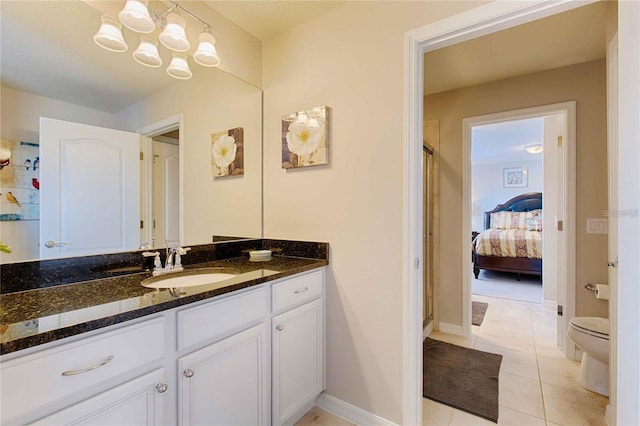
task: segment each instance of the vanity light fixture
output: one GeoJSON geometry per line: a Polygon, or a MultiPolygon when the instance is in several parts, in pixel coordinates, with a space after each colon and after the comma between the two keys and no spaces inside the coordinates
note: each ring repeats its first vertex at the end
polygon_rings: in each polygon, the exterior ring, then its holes
{"type": "Polygon", "coordinates": [[[157,38],[163,46],[172,51],[172,59],[166,72],[171,76],[178,79],[188,79],[192,77],[192,73],[189,67],[187,53],[192,46],[186,35],[186,22],[182,14],[186,14],[203,25],[204,29],[200,32],[198,46],[193,55],[194,62],[206,67],[217,67],[220,63],[220,59],[217,53],[215,45],[216,41],[210,25],[198,17],[186,10],[175,1],[169,0],[170,6],[165,12],[149,10],[147,0],[128,0],[118,15],[119,20],[107,15],[101,16],[101,25],[98,31],[93,37],[96,44],[108,50],[116,52],[125,52],[128,48],[121,31],[123,25],[130,30],[143,34],[140,38],[140,44],[133,53],[133,57],[138,63],[150,67],[160,67],[162,63],[156,39],[147,34],[151,33],[157,28],[163,29],[157,38]]]}
{"type": "Polygon", "coordinates": [[[527,152],[531,154],[539,154],[543,152],[543,145],[541,144],[532,144],[524,147],[527,152]]]}

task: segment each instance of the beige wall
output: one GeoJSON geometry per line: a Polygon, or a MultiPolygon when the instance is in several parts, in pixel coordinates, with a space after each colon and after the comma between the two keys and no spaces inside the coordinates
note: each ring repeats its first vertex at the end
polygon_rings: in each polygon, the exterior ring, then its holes
{"type": "Polygon", "coordinates": [[[576,292],[575,299],[577,316],[608,316],[607,302],[594,299],[593,293],[583,287],[588,282],[607,282],[607,235],[586,235],[586,218],[601,218],[607,206],[607,164],[606,89],[605,60],[599,60],[467,88],[430,95],[425,98],[425,120],[440,119],[441,201],[441,233],[448,236],[441,240],[440,299],[440,321],[458,325],[462,324],[461,299],[462,272],[460,267],[461,249],[461,213],[462,171],[462,118],[573,100],[577,101],[577,135],[576,158],[577,175],[576,196],[576,292]]]}
{"type": "Polygon", "coordinates": [[[116,128],[134,132],[141,128],[161,121],[178,114],[183,114],[183,168],[184,214],[183,220],[184,232],[182,240],[184,244],[199,244],[210,243],[213,235],[261,237],[261,133],[262,95],[260,90],[220,70],[206,76],[198,75],[191,80],[175,84],[121,111],[116,114],[116,128]],[[211,168],[211,134],[236,127],[244,127],[244,156],[245,172],[243,176],[233,176],[213,179],[211,168]]]}
{"type": "Polygon", "coordinates": [[[404,34],[412,29],[480,5],[476,2],[348,2],[265,41],[263,53],[264,123],[264,236],[274,238],[329,241],[331,256],[327,285],[327,394],[397,423],[402,423],[403,390],[402,315],[403,191],[404,85],[404,34]],[[330,165],[287,171],[281,169],[281,115],[320,105],[331,107],[330,165]]]}
{"type": "MultiPolygon", "coordinates": [[[[112,127],[114,123],[114,118],[113,114],[68,103],[5,87],[0,87],[1,124],[0,138],[9,140],[35,142],[39,142],[39,117],[41,116],[99,126],[112,127]]],[[[11,247],[13,253],[9,254],[0,252],[0,263],[34,259],[39,257],[38,241],[39,237],[39,221],[1,221],[0,226],[0,240],[11,247]]]]}

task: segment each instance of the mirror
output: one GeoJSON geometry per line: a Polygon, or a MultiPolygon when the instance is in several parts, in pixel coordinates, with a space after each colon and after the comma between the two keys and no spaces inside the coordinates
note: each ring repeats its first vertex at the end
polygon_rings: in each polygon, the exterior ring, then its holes
{"type": "MultiPolygon", "coordinates": [[[[154,238],[148,227],[153,222],[154,190],[143,184],[152,179],[149,159],[153,159],[152,139],[173,130],[178,130],[178,168],[164,178],[178,195],[162,205],[165,216],[179,217],[179,222],[168,235],[178,235],[181,245],[208,244],[217,236],[222,240],[231,237],[258,238],[262,237],[262,141],[262,90],[218,68],[202,68],[192,63],[193,79],[178,81],[168,76],[163,68],[151,69],[137,64],[130,55],[137,44],[137,33],[124,33],[130,50],[123,54],[105,51],[93,43],[92,37],[99,25],[101,13],[84,1],[44,1],[40,2],[8,2],[2,6],[2,35],[1,140],[13,146],[10,163],[2,168],[0,215],[7,219],[24,209],[36,209],[36,219],[41,195],[31,179],[38,179],[38,170],[33,167],[39,141],[39,116],[142,134],[141,146],[144,159],[141,163],[140,217],[129,218],[137,223],[144,222],[135,249],[154,238]],[[216,162],[211,150],[217,140],[227,140],[232,134],[236,139],[237,151],[233,161],[216,162]],[[8,191],[21,202],[21,207],[6,198],[8,191]],[[26,159],[32,162],[28,170],[26,159]]],[[[0,239],[11,248],[12,254],[0,253],[0,263],[39,259],[40,220],[0,220],[0,239]]],[[[169,64],[170,54],[162,49],[161,54],[165,64],[169,64]]],[[[164,247],[164,241],[156,242],[156,247],[164,247]]],[[[99,162],[98,157],[86,161],[99,162]]]]}

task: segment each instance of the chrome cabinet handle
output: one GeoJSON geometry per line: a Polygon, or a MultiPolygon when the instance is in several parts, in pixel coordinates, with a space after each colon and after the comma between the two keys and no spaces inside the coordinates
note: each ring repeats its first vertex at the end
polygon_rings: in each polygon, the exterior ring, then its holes
{"type": "Polygon", "coordinates": [[[189,378],[193,377],[194,373],[195,372],[191,369],[185,369],[183,373],[184,376],[188,378],[189,378]]]}
{"type": "Polygon", "coordinates": [[[88,372],[96,369],[101,367],[105,365],[114,359],[114,355],[111,355],[99,363],[91,367],[75,370],[66,371],[61,373],[62,376],[69,376],[76,375],[88,372]]]}
{"type": "Polygon", "coordinates": [[[156,385],[156,389],[158,393],[163,393],[167,391],[168,387],[168,385],[163,383],[159,383],[156,385]]]}
{"type": "Polygon", "coordinates": [[[70,245],[72,243],[60,242],[56,242],[52,240],[49,240],[44,243],[44,246],[47,248],[61,247],[66,245],[70,245]]]}
{"type": "Polygon", "coordinates": [[[298,290],[294,291],[294,294],[300,294],[305,292],[309,290],[309,288],[307,285],[304,289],[300,290],[298,290]]]}
{"type": "Polygon", "coordinates": [[[284,326],[280,324],[275,327],[277,329],[275,330],[282,331],[284,328],[284,326]]]}

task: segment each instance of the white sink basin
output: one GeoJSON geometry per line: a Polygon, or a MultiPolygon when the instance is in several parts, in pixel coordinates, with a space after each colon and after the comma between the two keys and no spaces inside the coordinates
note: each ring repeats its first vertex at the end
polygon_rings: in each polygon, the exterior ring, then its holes
{"type": "Polygon", "coordinates": [[[149,278],[141,282],[142,286],[149,288],[163,289],[168,288],[181,288],[197,286],[211,284],[226,280],[235,277],[237,274],[222,271],[211,268],[211,269],[203,268],[205,269],[185,271],[176,273],[170,273],[149,278]]]}

